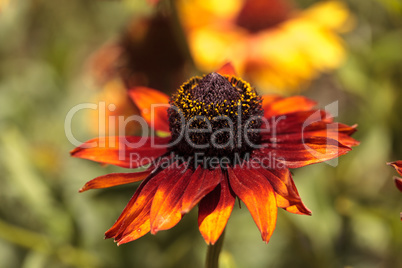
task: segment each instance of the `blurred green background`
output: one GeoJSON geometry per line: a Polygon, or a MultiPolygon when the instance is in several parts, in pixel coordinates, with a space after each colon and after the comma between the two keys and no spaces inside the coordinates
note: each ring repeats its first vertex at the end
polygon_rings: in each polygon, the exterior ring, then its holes
{"type": "MultiPolygon", "coordinates": [[[[126,170],[114,167],[104,167],[88,161],[70,158],[69,153],[74,147],[66,137],[64,125],[67,112],[76,105],[93,101],[101,88],[93,79],[88,60],[102,45],[119,37],[132,19],[152,16],[158,13],[170,16],[168,3],[153,7],[144,0],[108,1],[90,1],[2,0],[0,7],[0,267],[203,267],[206,245],[198,231],[196,209],[184,218],[176,227],[153,236],[149,234],[138,240],[118,247],[112,240],[103,240],[103,233],[114,223],[138,185],[128,185],[78,194],[78,189],[87,181],[99,175],[126,170]]],[[[359,268],[402,267],[402,223],[398,217],[402,207],[402,194],[394,186],[392,178],[396,173],[386,162],[402,159],[401,121],[402,105],[402,2],[398,0],[374,0],[356,1],[345,1],[355,18],[356,24],[353,30],[343,35],[348,53],[346,62],[337,70],[322,75],[300,94],[308,96],[324,105],[339,100],[339,121],[351,125],[356,123],[360,126],[354,137],[362,143],[347,155],[340,157],[337,168],[322,163],[292,171],[303,202],[314,212],[312,217],[294,215],[280,210],[276,229],[268,246],[261,241],[260,234],[246,208],[235,208],[228,223],[223,251],[221,255],[221,267],[354,267],[359,268]]],[[[170,54],[175,58],[164,58],[157,53],[161,50],[173,51],[168,44],[150,39],[136,49],[141,56],[132,68],[143,68],[149,76],[149,85],[170,91],[195,72],[178,23],[173,19],[173,35],[180,50],[170,54]],[[156,47],[153,52],[144,52],[151,46],[156,47]]],[[[88,113],[80,112],[73,117],[72,132],[78,140],[83,141],[95,136],[88,113]]],[[[306,7],[317,1],[295,1],[299,7],[306,7]]],[[[169,39],[160,37],[168,43],[169,39]]]]}

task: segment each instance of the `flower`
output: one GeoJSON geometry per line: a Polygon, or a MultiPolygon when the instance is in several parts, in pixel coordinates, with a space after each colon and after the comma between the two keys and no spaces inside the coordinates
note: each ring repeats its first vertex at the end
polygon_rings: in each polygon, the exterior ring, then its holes
{"type": "Polygon", "coordinates": [[[351,17],[346,7],[340,1],[326,1],[320,2],[304,10],[296,10],[287,0],[232,0],[228,1],[216,0],[179,0],[177,5],[182,23],[187,35],[189,46],[195,63],[199,69],[205,72],[210,72],[220,66],[227,61],[232,61],[241,76],[251,80],[260,90],[281,91],[294,91],[305,86],[322,72],[330,71],[340,66],[345,57],[345,52],[342,39],[336,33],[346,31],[351,27],[351,17]]]}
{"type": "Polygon", "coordinates": [[[106,43],[91,55],[88,66],[91,73],[95,80],[99,84],[104,84],[109,81],[117,78],[121,80],[124,85],[130,88],[135,86],[144,85],[157,88],[163,86],[165,90],[172,91],[177,88],[182,80],[183,72],[186,61],[185,52],[182,51],[179,43],[175,37],[175,29],[171,17],[166,15],[161,12],[157,12],[148,16],[135,16],[127,25],[120,35],[116,38],[106,43]],[[163,44],[163,46],[151,45],[149,44],[163,44]]]}
{"type": "Polygon", "coordinates": [[[122,130],[131,135],[136,133],[138,129],[138,121],[128,121],[127,125],[119,130],[119,117],[125,120],[130,116],[138,114],[138,109],[128,96],[127,89],[136,86],[145,85],[157,88],[164,86],[165,91],[172,91],[178,87],[182,81],[185,59],[174,36],[174,30],[171,18],[157,12],[151,16],[137,16],[131,20],[118,37],[104,44],[92,54],[88,60],[87,68],[99,91],[95,92],[94,98],[96,102],[105,102],[104,106],[99,104],[98,109],[90,111],[93,132],[103,135],[113,133],[117,136],[122,130]],[[149,45],[164,42],[162,47],[149,45]]]}
{"type": "Polygon", "coordinates": [[[6,9],[9,4],[9,0],[0,0],[0,12],[3,12],[1,11],[6,9]]]}
{"type": "MultiPolygon", "coordinates": [[[[400,175],[402,176],[402,161],[401,160],[397,161],[388,163],[387,164],[394,167],[399,174],[400,175]]],[[[402,179],[397,177],[394,177],[394,181],[397,188],[402,192],[402,179]]],[[[400,214],[401,222],[402,220],[402,211],[400,214]]]]}
{"type": "Polygon", "coordinates": [[[244,202],[261,233],[262,240],[268,243],[276,224],[278,206],[294,214],[310,215],[311,211],[303,204],[288,168],[296,168],[333,159],[350,151],[358,142],[350,137],[356,127],[333,122],[333,118],[326,111],[313,109],[315,102],[302,96],[297,96],[286,98],[274,95],[259,96],[254,88],[248,83],[235,75],[233,67],[228,63],[218,71],[201,77],[195,77],[183,84],[171,98],[156,90],[143,87],[134,87],[129,93],[147,123],[155,130],[170,134],[164,137],[146,136],[128,136],[95,138],[86,142],[72,151],[72,156],[127,168],[148,167],[144,170],[130,173],[118,173],[101,176],[89,181],[80,191],[143,181],[115,223],[105,234],[106,238],[114,238],[118,245],[134,240],[150,232],[155,235],[158,231],[169,229],[176,225],[186,213],[198,204],[198,227],[207,244],[214,244],[222,233],[232,212],[236,196],[244,202]],[[156,108],[151,105],[159,104],[156,108]]]}

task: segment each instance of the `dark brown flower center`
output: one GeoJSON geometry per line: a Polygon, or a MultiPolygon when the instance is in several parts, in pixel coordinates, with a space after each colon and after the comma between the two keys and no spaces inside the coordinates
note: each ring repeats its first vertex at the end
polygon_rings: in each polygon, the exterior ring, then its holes
{"type": "Polygon", "coordinates": [[[210,73],[202,78],[194,77],[180,87],[177,93],[173,95],[170,102],[171,106],[168,111],[170,128],[173,144],[171,149],[179,155],[189,157],[199,154],[209,157],[219,157],[226,156],[230,158],[236,157],[243,157],[245,153],[250,152],[260,139],[259,130],[263,113],[261,106],[261,99],[253,88],[246,82],[238,78],[230,76],[223,76],[217,73],[210,73]]]}

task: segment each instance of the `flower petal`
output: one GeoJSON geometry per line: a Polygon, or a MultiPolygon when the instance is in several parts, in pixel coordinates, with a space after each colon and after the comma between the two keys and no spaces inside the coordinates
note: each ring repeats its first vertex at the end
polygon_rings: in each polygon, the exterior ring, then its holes
{"type": "MultiPolygon", "coordinates": [[[[359,142],[349,136],[356,131],[356,126],[350,127],[346,125],[332,122],[333,118],[326,112],[322,110],[313,110],[309,111],[296,112],[282,115],[278,117],[272,117],[265,122],[262,128],[262,143],[273,148],[280,147],[280,144],[290,145],[299,143],[299,147],[304,147],[314,154],[313,155],[321,156],[321,153],[315,152],[315,148],[310,148],[309,141],[313,141],[319,139],[323,139],[334,140],[344,147],[358,146],[359,142]]],[[[328,154],[326,160],[332,158],[328,154]]],[[[288,148],[289,152],[295,149],[288,148]]],[[[283,155],[276,155],[279,157],[283,157],[283,155]]],[[[337,150],[335,145],[333,149],[337,150]]]]}
{"type": "Polygon", "coordinates": [[[402,176],[402,160],[398,160],[400,161],[390,162],[386,164],[389,165],[395,168],[398,173],[402,176]]]}
{"type": "Polygon", "coordinates": [[[287,139],[292,140],[297,139],[297,137],[307,138],[318,137],[324,137],[333,139],[348,147],[356,146],[360,143],[350,136],[352,134],[356,131],[356,125],[350,127],[346,125],[338,123],[332,123],[323,121],[319,121],[308,125],[304,126],[300,124],[291,123],[294,127],[287,126],[288,130],[285,130],[280,126],[276,129],[262,134],[262,141],[269,142],[273,140],[276,142],[280,140],[285,140],[287,139]],[[278,129],[285,133],[278,133],[278,129]],[[296,130],[299,128],[299,131],[296,130]]]}
{"type": "Polygon", "coordinates": [[[283,99],[283,97],[279,95],[273,94],[269,94],[271,95],[265,95],[261,96],[262,100],[262,107],[264,110],[264,107],[269,107],[270,104],[278,100],[283,99]]]}
{"type": "Polygon", "coordinates": [[[106,164],[111,164],[126,168],[135,168],[149,164],[157,158],[167,152],[167,145],[170,141],[170,137],[163,138],[157,137],[148,137],[123,136],[119,137],[101,137],[90,140],[84,143],[70,152],[73,157],[83,158],[106,164]]]}
{"type": "Polygon", "coordinates": [[[163,180],[160,183],[153,199],[150,214],[150,219],[151,233],[155,234],[159,231],[169,229],[176,225],[182,219],[181,206],[181,202],[183,194],[190,180],[191,175],[195,172],[190,168],[186,168],[184,163],[183,165],[171,171],[171,174],[163,180]]]}
{"type": "Polygon", "coordinates": [[[226,75],[232,76],[236,76],[236,72],[234,66],[229,62],[225,64],[215,72],[223,76],[226,75]]]}
{"type": "Polygon", "coordinates": [[[331,123],[333,122],[333,118],[326,112],[322,110],[313,110],[307,111],[295,112],[267,118],[263,119],[263,124],[261,128],[264,129],[263,135],[274,136],[277,134],[302,133],[305,129],[318,122],[331,123]]]}
{"type": "Polygon", "coordinates": [[[114,237],[116,241],[120,244],[132,241],[146,234],[150,230],[149,217],[150,210],[153,198],[157,189],[161,182],[163,180],[167,177],[171,176],[171,168],[178,163],[173,163],[171,166],[159,172],[157,171],[153,173],[143,181],[115,223],[105,234],[105,238],[110,238],[114,237]]]}
{"type": "Polygon", "coordinates": [[[235,196],[230,190],[228,183],[227,178],[224,178],[218,186],[211,192],[204,197],[199,204],[198,219],[198,224],[200,232],[207,244],[214,244],[218,240],[225,228],[234,206],[235,200],[235,196]]]}
{"type": "Polygon", "coordinates": [[[397,188],[402,192],[402,179],[400,178],[394,177],[394,181],[397,188]]]}
{"type": "Polygon", "coordinates": [[[312,215],[311,209],[310,211],[306,206],[305,206],[303,202],[300,202],[300,203],[286,207],[284,209],[289,212],[294,214],[305,215],[312,215]]]}
{"type": "MultiPolygon", "coordinates": [[[[303,96],[292,96],[294,97],[283,98],[279,98],[272,102],[263,102],[264,117],[270,117],[290,113],[302,111],[308,111],[312,109],[316,104],[316,102],[307,98],[303,96]]],[[[262,96],[264,101],[265,96],[262,96]]]]}
{"type": "Polygon", "coordinates": [[[183,195],[182,204],[182,213],[186,213],[190,211],[201,199],[215,188],[223,179],[223,175],[221,169],[217,169],[211,170],[205,169],[200,165],[194,173],[190,180],[188,186],[183,195]]]}
{"type": "MultiPolygon", "coordinates": [[[[289,206],[279,206],[283,208],[287,211],[295,214],[306,215],[310,215],[313,213],[305,206],[300,197],[297,189],[295,185],[290,172],[288,172],[288,176],[286,177],[288,189],[289,192],[293,192],[299,197],[299,201],[290,203],[289,206]]],[[[277,195],[277,202],[279,197],[281,196],[277,195]]]]}
{"type": "Polygon", "coordinates": [[[238,197],[245,203],[261,233],[262,238],[267,244],[275,228],[277,216],[277,209],[275,192],[269,181],[257,172],[252,169],[244,169],[238,165],[232,169],[229,169],[229,176],[230,186],[238,197]]]}
{"type": "MultiPolygon", "coordinates": [[[[127,232],[127,228],[130,223],[132,223],[133,219],[138,219],[138,216],[142,214],[140,213],[148,211],[148,216],[149,214],[150,203],[148,209],[144,208],[144,206],[140,209],[137,207],[133,207],[136,203],[138,196],[147,184],[146,192],[149,192],[149,188],[156,188],[157,182],[161,179],[160,177],[158,181],[154,179],[150,184],[147,183],[151,180],[149,176],[147,179],[143,181],[134,194],[128,203],[119,217],[114,224],[109,230],[105,232],[105,238],[110,238],[114,237],[116,242],[122,239],[117,239],[117,237],[122,235],[125,232],[127,232]],[[131,219],[131,222],[127,221],[131,219]]],[[[135,237],[131,236],[132,240],[134,240],[145,234],[138,236],[145,229],[141,229],[139,233],[138,231],[135,237]]],[[[129,231],[138,230],[138,228],[134,229],[130,229],[129,231]]],[[[145,233],[149,232],[149,228],[147,232],[145,233]]],[[[148,217],[149,221],[149,215],[148,217]]]]}
{"type": "Polygon", "coordinates": [[[143,207],[142,209],[138,211],[135,218],[127,228],[117,236],[115,238],[116,243],[117,241],[117,245],[119,245],[130,242],[139,238],[143,236],[149,232],[150,230],[150,224],[149,213],[151,205],[151,202],[147,202],[143,207]]]}
{"type": "Polygon", "coordinates": [[[260,167],[255,169],[255,170],[259,172],[259,174],[265,177],[269,182],[277,194],[281,195],[283,197],[291,203],[292,203],[300,201],[300,198],[292,188],[291,185],[286,185],[288,184],[289,180],[283,177],[289,177],[289,170],[287,169],[270,170],[260,167]]]}
{"type": "Polygon", "coordinates": [[[98,177],[87,182],[79,191],[79,192],[83,192],[91,189],[95,189],[106,188],[124,184],[127,184],[143,180],[145,178],[150,174],[152,170],[148,170],[140,172],[130,173],[113,173],[101,176],[98,177]]]}
{"type": "Polygon", "coordinates": [[[265,143],[263,148],[254,151],[254,157],[260,159],[264,165],[272,168],[276,167],[285,168],[297,168],[316,163],[321,163],[345,154],[351,150],[351,148],[342,144],[335,140],[328,138],[322,137],[300,138],[288,139],[284,138],[280,140],[278,139],[273,143],[265,143]],[[272,161],[270,162],[265,163],[267,161],[272,161]]]}
{"type": "MultiPolygon", "coordinates": [[[[154,180],[149,182],[153,184],[146,188],[145,186],[142,192],[145,192],[143,197],[140,193],[132,209],[134,213],[126,217],[119,231],[120,233],[114,238],[119,244],[126,243],[136,239],[144,235],[150,231],[154,234],[152,231],[152,220],[151,218],[153,202],[157,196],[160,185],[166,184],[166,181],[170,181],[180,175],[183,170],[183,167],[177,168],[177,163],[172,165],[156,176],[155,176],[154,180]]],[[[170,220],[165,221],[165,228],[166,224],[173,223],[172,215],[176,215],[172,209],[171,212],[169,219],[170,220]]],[[[181,218],[181,214],[180,217],[170,228],[174,226],[181,218]]]]}
{"type": "Polygon", "coordinates": [[[311,137],[325,137],[333,139],[348,147],[360,145],[358,144],[360,143],[351,137],[350,137],[356,130],[357,125],[352,126],[348,126],[340,123],[331,123],[320,121],[322,122],[317,122],[308,126],[304,128],[302,134],[304,138],[311,137]]]}
{"type": "Polygon", "coordinates": [[[128,91],[129,95],[140,110],[142,116],[149,125],[152,128],[158,131],[169,132],[169,124],[167,110],[169,106],[169,96],[157,90],[145,87],[134,87],[128,91]]]}

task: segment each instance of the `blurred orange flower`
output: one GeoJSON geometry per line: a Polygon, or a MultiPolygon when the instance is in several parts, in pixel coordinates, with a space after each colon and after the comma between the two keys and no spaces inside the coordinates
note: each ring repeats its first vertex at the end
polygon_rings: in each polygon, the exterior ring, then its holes
{"type": "Polygon", "coordinates": [[[128,95],[126,88],[122,81],[117,77],[109,80],[103,85],[101,90],[94,96],[93,101],[98,105],[96,109],[89,109],[88,111],[90,119],[89,122],[89,129],[96,134],[103,136],[106,135],[133,135],[138,131],[139,125],[138,121],[128,119],[130,116],[139,114],[139,111],[128,95]]]}
{"type": "Polygon", "coordinates": [[[304,10],[296,10],[287,0],[176,0],[180,18],[185,29],[193,58],[198,68],[204,72],[210,72],[228,61],[232,62],[239,74],[254,83],[261,91],[288,91],[302,88],[319,75],[319,73],[335,69],[342,63],[345,57],[345,51],[342,40],[337,33],[349,30],[352,24],[349,12],[342,2],[336,1],[328,1],[320,2],[304,10]]]}

